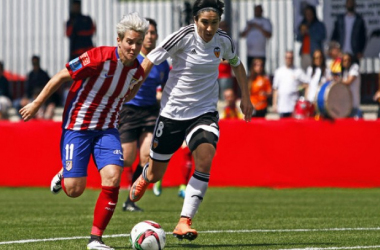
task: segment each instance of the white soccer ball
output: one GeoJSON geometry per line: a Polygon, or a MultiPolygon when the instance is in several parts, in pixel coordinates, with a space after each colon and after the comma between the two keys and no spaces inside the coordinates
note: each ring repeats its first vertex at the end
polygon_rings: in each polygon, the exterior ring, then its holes
{"type": "Polygon", "coordinates": [[[130,241],[133,249],[138,250],[163,250],[166,242],[166,236],[164,231],[161,226],[157,223],[153,221],[145,220],[147,221],[140,222],[133,227],[130,234],[130,241]]]}

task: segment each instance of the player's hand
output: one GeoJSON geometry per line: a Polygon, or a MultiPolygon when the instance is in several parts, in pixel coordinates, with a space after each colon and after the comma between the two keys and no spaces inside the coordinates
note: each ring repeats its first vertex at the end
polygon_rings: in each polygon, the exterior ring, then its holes
{"type": "Polygon", "coordinates": [[[374,102],[375,101],[378,101],[380,98],[380,91],[377,91],[373,97],[374,102]]]}
{"type": "Polygon", "coordinates": [[[254,109],[249,97],[247,98],[242,98],[240,105],[241,110],[244,115],[244,120],[248,122],[251,121],[252,115],[254,109]]]}
{"type": "Polygon", "coordinates": [[[26,121],[27,121],[34,117],[34,116],[37,112],[39,109],[39,105],[38,105],[34,102],[32,102],[28,104],[27,105],[20,109],[19,113],[21,114],[23,120],[26,121]]]}

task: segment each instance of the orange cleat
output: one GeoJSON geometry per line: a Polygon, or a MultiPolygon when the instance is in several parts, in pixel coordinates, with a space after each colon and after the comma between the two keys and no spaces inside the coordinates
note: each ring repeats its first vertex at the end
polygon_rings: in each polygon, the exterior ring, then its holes
{"type": "Polygon", "coordinates": [[[189,241],[196,239],[198,235],[197,231],[194,229],[193,229],[190,227],[192,223],[190,218],[182,217],[174,230],[173,233],[174,236],[181,240],[184,239],[191,240],[189,241]]]}
{"type": "Polygon", "coordinates": [[[145,192],[149,184],[149,182],[148,182],[140,175],[137,180],[133,183],[132,187],[131,187],[129,196],[131,201],[134,202],[136,202],[141,199],[145,192]]]}

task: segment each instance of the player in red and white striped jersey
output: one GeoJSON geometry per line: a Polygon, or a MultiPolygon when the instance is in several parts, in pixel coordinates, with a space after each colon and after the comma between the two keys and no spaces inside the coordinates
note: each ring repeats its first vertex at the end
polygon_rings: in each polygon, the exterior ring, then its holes
{"type": "Polygon", "coordinates": [[[91,154],[101,176],[102,189],[95,207],[93,224],[90,241],[86,249],[113,249],[103,244],[102,235],[112,216],[117,203],[121,176],[123,169],[123,155],[117,127],[119,116],[119,111],[123,103],[133,98],[142,83],[144,72],[136,58],[140,52],[144,37],[150,23],[136,13],[131,13],[123,18],[117,25],[117,47],[98,47],[90,50],[66,64],[66,68],[57,73],[47,84],[35,100],[20,110],[23,120],[27,121],[33,117],[41,106],[53,92],[57,90],[64,82],[73,81],[65,106],[63,116],[61,146],[61,157],[63,168],[52,180],[51,192],[58,193],[62,188],[69,197],[78,197],[83,193],[86,185],[87,169],[91,154]]]}

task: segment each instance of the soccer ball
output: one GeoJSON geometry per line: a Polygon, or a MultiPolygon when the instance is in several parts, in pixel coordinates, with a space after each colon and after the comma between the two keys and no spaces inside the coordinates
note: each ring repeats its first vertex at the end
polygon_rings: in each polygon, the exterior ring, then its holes
{"type": "Polygon", "coordinates": [[[140,222],[133,227],[130,234],[130,242],[134,250],[163,250],[166,242],[166,236],[164,231],[159,224],[153,221],[145,220],[147,221],[140,222]]]}

